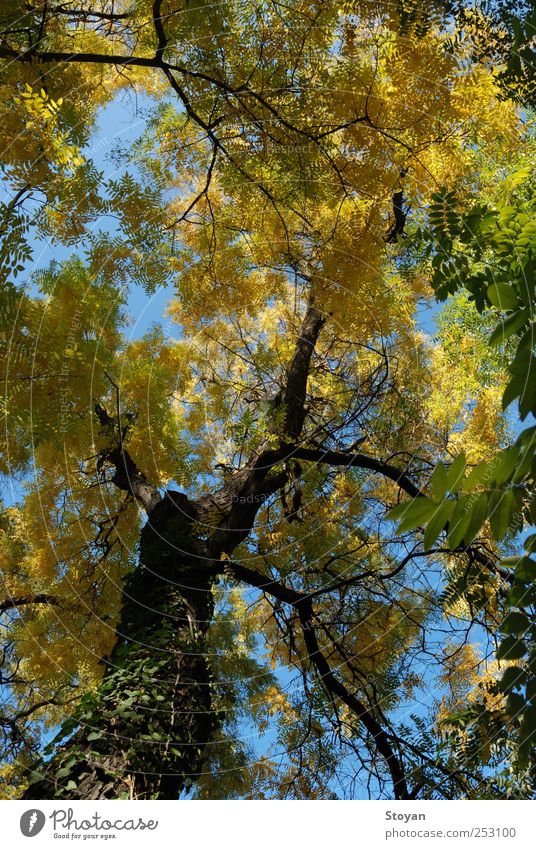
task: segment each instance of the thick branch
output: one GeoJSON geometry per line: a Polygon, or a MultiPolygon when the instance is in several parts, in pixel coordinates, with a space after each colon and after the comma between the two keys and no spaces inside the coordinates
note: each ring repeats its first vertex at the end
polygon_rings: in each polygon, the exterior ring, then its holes
{"type": "Polygon", "coordinates": [[[308,461],[328,464],[332,466],[351,467],[366,469],[376,472],[394,481],[408,494],[414,497],[422,494],[421,490],[404,471],[388,463],[361,453],[352,453],[341,451],[336,451],[319,448],[309,448],[291,444],[284,444],[272,452],[266,452],[263,459],[267,463],[278,463],[285,459],[291,458],[308,461]]]}
{"type": "Polygon", "coordinates": [[[100,10],[86,9],[74,9],[61,5],[50,7],[50,13],[56,15],[63,15],[71,17],[75,19],[82,18],[82,19],[95,18],[99,20],[112,21],[119,21],[128,19],[132,17],[132,11],[123,13],[105,12],[100,10]]]}
{"type": "Polygon", "coordinates": [[[164,51],[167,45],[167,38],[164,29],[161,13],[162,0],[154,0],[153,9],[153,21],[158,42],[156,53],[156,58],[160,61],[162,61],[164,51]]]}
{"type": "Polygon", "coordinates": [[[31,62],[38,61],[43,64],[56,63],[71,63],[94,64],[125,66],[138,66],[159,69],[163,64],[153,57],[128,56],[115,54],[77,53],[55,51],[35,53],[31,51],[20,51],[2,46],[0,50],[0,58],[11,59],[24,62],[31,62]]]}
{"type": "Polygon", "coordinates": [[[5,599],[0,602],[0,614],[11,609],[29,605],[38,605],[42,604],[57,605],[58,601],[55,596],[44,593],[35,594],[24,596],[16,596],[5,599]]]}
{"type": "Polygon", "coordinates": [[[161,494],[155,486],[148,482],[146,476],[136,465],[123,443],[123,433],[120,426],[120,422],[116,422],[98,402],[95,406],[96,414],[102,427],[110,431],[118,442],[116,446],[101,452],[98,469],[103,462],[109,462],[115,469],[115,473],[111,480],[120,490],[128,492],[142,505],[149,515],[161,500],[161,494]],[[118,431],[118,436],[113,432],[116,426],[118,431]]]}
{"type": "Polygon", "coordinates": [[[313,622],[314,616],[310,595],[299,592],[237,563],[233,563],[231,567],[234,574],[237,578],[270,594],[282,602],[292,605],[298,613],[309,658],[328,692],[338,697],[350,708],[374,739],[376,747],[385,760],[392,778],[395,799],[406,799],[410,798],[402,764],[393,749],[389,740],[389,736],[365,705],[336,678],[320,649],[313,622]]]}
{"type": "MultiPolygon", "coordinates": [[[[272,452],[266,449],[268,440],[258,454],[219,491],[209,497],[204,505],[198,501],[202,513],[204,507],[219,510],[223,517],[210,541],[210,548],[216,558],[223,551],[231,553],[250,533],[258,511],[266,499],[287,482],[287,471],[272,473],[272,467],[285,458],[284,454],[272,462],[272,452]]],[[[306,414],[305,405],[307,384],[312,354],[325,319],[311,301],[306,311],[300,330],[293,357],[289,367],[286,385],[281,394],[281,401],[285,410],[284,432],[287,436],[297,439],[301,434],[306,414]]]]}
{"type": "Polygon", "coordinates": [[[122,491],[130,492],[138,502],[142,505],[149,515],[161,499],[161,495],[157,488],[148,482],[146,477],[139,469],[126,450],[122,446],[106,452],[105,458],[115,467],[115,473],[111,481],[122,491]]]}
{"type": "Polygon", "coordinates": [[[239,580],[257,588],[271,595],[275,598],[282,602],[295,606],[308,600],[309,596],[268,577],[235,561],[230,564],[233,575],[239,580]]]}
{"type": "MultiPolygon", "coordinates": [[[[393,193],[393,223],[388,233],[385,238],[385,241],[390,244],[396,244],[398,237],[403,234],[406,222],[407,214],[404,208],[404,191],[402,187],[393,193]]],[[[403,169],[400,173],[400,178],[405,177],[407,172],[403,169]]]]}
{"type": "MultiPolygon", "coordinates": [[[[413,498],[419,496],[425,496],[425,492],[417,486],[407,473],[388,463],[364,454],[304,447],[290,444],[283,444],[280,448],[265,452],[259,460],[267,467],[292,459],[308,461],[349,468],[359,468],[376,472],[393,481],[405,492],[413,498]]],[[[479,549],[473,546],[469,546],[460,550],[460,553],[467,553],[477,562],[506,581],[510,581],[511,577],[508,572],[496,564],[492,558],[479,549]]]]}
{"type": "Polygon", "coordinates": [[[320,649],[312,621],[313,617],[312,605],[309,601],[297,606],[305,643],[310,659],[316,669],[323,684],[328,692],[340,698],[355,714],[373,738],[378,750],[385,760],[392,779],[395,799],[406,799],[410,798],[402,764],[392,747],[387,733],[361,701],[347,689],[345,685],[335,677],[325,657],[320,649]]]}
{"type": "Polygon", "coordinates": [[[305,409],[306,391],[311,359],[324,319],[317,308],[311,303],[308,308],[302,324],[294,355],[289,369],[287,381],[282,398],[285,411],[285,434],[292,439],[297,439],[301,434],[306,414],[305,409]]]}

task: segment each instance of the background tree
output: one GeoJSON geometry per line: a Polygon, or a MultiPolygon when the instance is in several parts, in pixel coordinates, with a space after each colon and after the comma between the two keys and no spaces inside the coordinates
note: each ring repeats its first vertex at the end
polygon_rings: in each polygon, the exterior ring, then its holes
{"type": "Polygon", "coordinates": [[[451,11],[458,25],[458,36],[472,44],[476,56],[488,63],[497,70],[497,78],[507,97],[516,99],[526,107],[534,108],[536,91],[535,84],[536,52],[534,48],[534,38],[536,34],[536,15],[533,4],[528,0],[517,0],[513,3],[506,0],[482,0],[475,3],[467,4],[456,0],[445,5],[451,11]]]}
{"type": "MultiPolygon", "coordinates": [[[[181,795],[307,798],[368,794],[393,798],[500,797],[503,757],[483,765],[440,726],[453,700],[478,701],[479,687],[497,675],[493,653],[500,612],[498,592],[508,578],[483,513],[458,535],[450,514],[432,535],[438,500],[461,486],[460,448],[472,464],[491,457],[506,436],[500,404],[507,358],[486,349],[487,326],[474,309],[452,302],[433,344],[420,329],[415,307],[431,297],[426,276],[399,243],[410,218],[426,223],[429,204],[440,187],[462,195],[490,189],[483,161],[505,170],[526,144],[524,126],[490,70],[462,40],[455,47],[441,4],[415,8],[366,2],[236,3],[12,3],[1,13],[3,171],[8,189],[2,209],[4,474],[21,482],[22,494],[3,510],[2,692],[6,790],[32,798],[177,798],[181,795]],[[110,179],[91,162],[90,136],[100,113],[124,88],[142,96],[146,125],[110,179]],[[171,291],[165,324],[134,340],[127,333],[128,294],[141,285],[149,295],[165,284],[171,291]],[[37,237],[72,249],[70,258],[33,273],[28,289],[20,283],[37,237]],[[274,740],[253,749],[240,742],[242,728],[268,729],[274,740]],[[438,696],[428,711],[418,710],[419,697],[436,682],[438,696]],[[34,761],[45,737],[62,725],[44,760],[34,761]],[[465,351],[462,364],[452,355],[456,344],[465,351]],[[436,540],[449,521],[448,542],[436,540]]],[[[531,794],[524,779],[507,787],[511,795],[531,794]]]]}
{"type": "MultiPolygon", "coordinates": [[[[460,537],[468,543],[487,521],[503,554],[501,565],[506,579],[501,595],[503,639],[497,652],[498,659],[515,663],[504,665],[501,679],[488,681],[485,698],[449,719],[449,724],[464,736],[481,733],[482,727],[493,728],[496,746],[529,785],[533,780],[536,719],[534,708],[534,602],[533,583],[536,572],[536,561],[532,558],[536,537],[529,529],[535,522],[535,428],[519,428],[508,446],[481,460],[468,474],[460,488],[464,494],[444,499],[449,488],[438,485],[436,511],[424,534],[432,544],[442,530],[448,529],[447,543],[453,548],[460,537]],[[525,554],[521,555],[518,537],[523,530],[525,554]],[[500,694],[508,696],[505,702],[492,697],[500,694]]],[[[509,378],[501,402],[506,410],[516,401],[521,421],[534,416],[536,409],[534,389],[534,173],[532,157],[524,157],[489,200],[460,213],[461,205],[455,195],[438,195],[431,211],[432,230],[417,235],[433,267],[432,283],[440,299],[462,289],[464,305],[473,305],[480,316],[489,316],[491,323],[488,345],[507,354],[509,378]]],[[[439,464],[431,477],[446,480],[446,472],[439,464]]],[[[457,456],[461,479],[466,461],[464,455],[457,456]]],[[[482,751],[474,746],[473,757],[482,761],[482,751]]],[[[416,502],[413,508],[420,514],[423,505],[416,502]]]]}

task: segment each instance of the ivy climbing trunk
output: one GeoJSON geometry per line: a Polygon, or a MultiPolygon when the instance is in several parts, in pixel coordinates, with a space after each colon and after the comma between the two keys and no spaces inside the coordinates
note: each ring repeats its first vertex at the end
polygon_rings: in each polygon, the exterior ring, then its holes
{"type": "Polygon", "coordinates": [[[28,799],[175,799],[194,782],[202,769],[205,749],[218,721],[211,707],[211,683],[206,657],[206,633],[213,614],[212,582],[214,577],[203,543],[192,534],[192,517],[188,500],[179,494],[168,492],[152,512],[140,538],[140,564],[126,582],[117,642],[110,657],[104,660],[105,671],[97,692],[83,696],[74,716],[65,723],[61,733],[68,738],[50,761],[42,761],[32,769],[32,778],[24,797],[28,799]]]}

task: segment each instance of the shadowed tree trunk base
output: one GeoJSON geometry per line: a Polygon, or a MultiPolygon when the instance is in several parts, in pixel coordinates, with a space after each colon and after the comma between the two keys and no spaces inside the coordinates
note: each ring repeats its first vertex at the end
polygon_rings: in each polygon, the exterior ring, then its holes
{"type": "Polygon", "coordinates": [[[182,508],[188,503],[185,498],[180,507],[169,493],[153,510],[140,539],[140,565],[126,582],[117,642],[110,657],[106,659],[103,678],[96,692],[84,696],[72,717],[62,727],[62,737],[69,737],[50,760],[34,765],[24,799],[177,799],[180,793],[189,788],[201,771],[206,747],[219,720],[211,709],[211,682],[205,654],[205,636],[213,614],[212,575],[201,543],[191,535],[191,519],[182,508]]]}

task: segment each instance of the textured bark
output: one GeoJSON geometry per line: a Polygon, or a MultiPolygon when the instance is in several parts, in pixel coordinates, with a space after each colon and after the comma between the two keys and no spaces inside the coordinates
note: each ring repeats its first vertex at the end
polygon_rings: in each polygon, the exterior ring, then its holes
{"type": "Polygon", "coordinates": [[[297,439],[302,431],[306,416],[305,406],[307,390],[307,384],[311,360],[319,334],[325,320],[312,301],[308,307],[302,324],[287,378],[287,382],[283,395],[283,402],[285,413],[285,421],[284,430],[287,436],[293,439],[297,439]]]}
{"type": "Polygon", "coordinates": [[[117,642],[110,657],[104,661],[106,667],[101,684],[96,693],[84,698],[72,722],[68,722],[64,730],[72,734],[51,760],[34,767],[32,781],[23,797],[27,799],[67,798],[94,799],[132,798],[139,799],[174,799],[196,779],[202,768],[205,748],[218,721],[211,708],[211,684],[205,653],[205,637],[213,612],[211,585],[213,574],[202,543],[192,535],[191,505],[184,496],[168,493],[152,512],[140,539],[140,564],[126,584],[117,642]]]}

